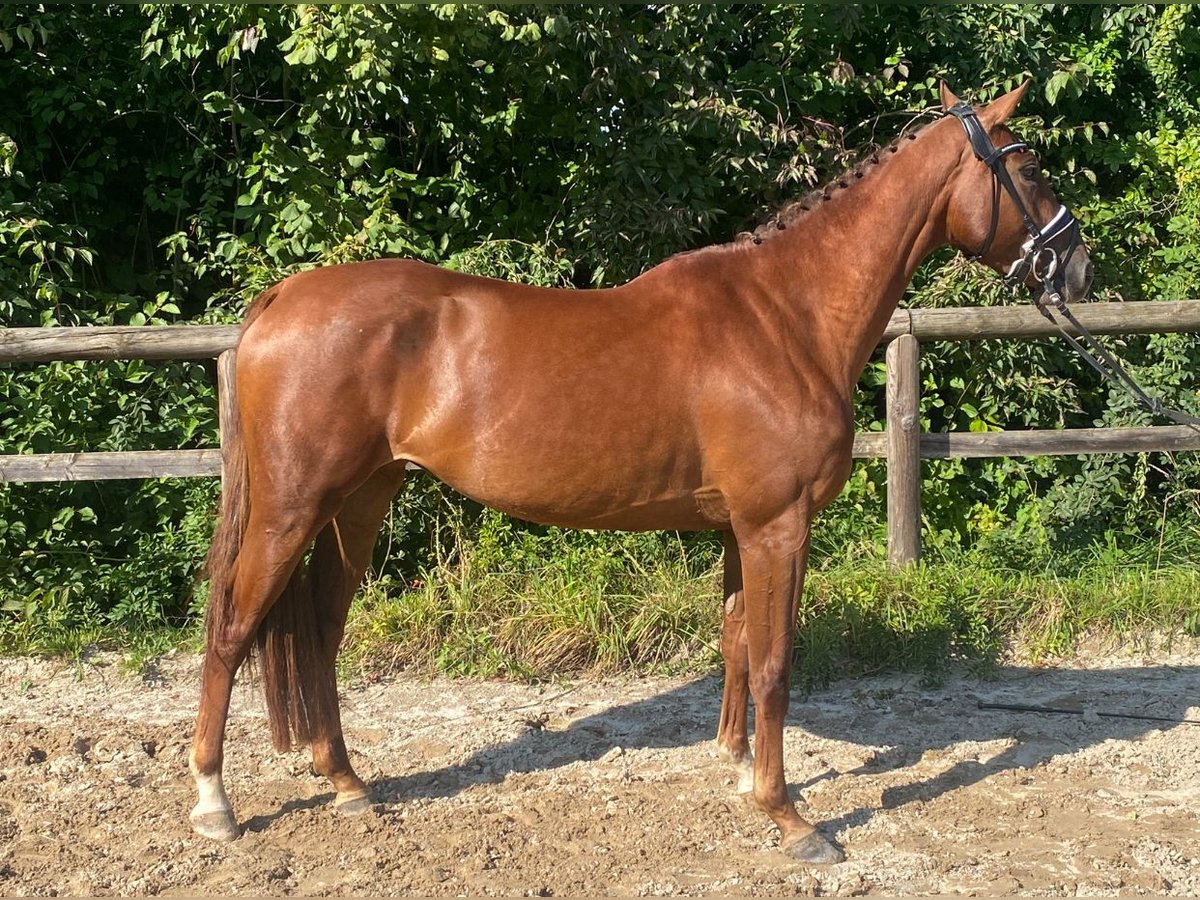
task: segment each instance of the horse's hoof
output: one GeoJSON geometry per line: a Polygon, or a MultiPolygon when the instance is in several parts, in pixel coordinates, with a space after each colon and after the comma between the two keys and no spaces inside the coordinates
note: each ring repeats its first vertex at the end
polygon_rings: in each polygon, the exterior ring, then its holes
{"type": "Polygon", "coordinates": [[[224,841],[231,841],[240,837],[241,831],[232,810],[214,810],[206,812],[193,812],[189,815],[189,819],[195,832],[202,836],[213,840],[224,841]]]}
{"type": "Polygon", "coordinates": [[[334,805],[336,811],[341,815],[350,816],[360,815],[373,809],[374,804],[370,794],[364,793],[350,796],[345,799],[335,798],[334,805]]]}
{"type": "Polygon", "coordinates": [[[812,864],[830,864],[839,863],[845,861],[845,856],[841,849],[821,836],[819,832],[815,830],[807,835],[782,848],[784,852],[797,861],[812,864]]]}

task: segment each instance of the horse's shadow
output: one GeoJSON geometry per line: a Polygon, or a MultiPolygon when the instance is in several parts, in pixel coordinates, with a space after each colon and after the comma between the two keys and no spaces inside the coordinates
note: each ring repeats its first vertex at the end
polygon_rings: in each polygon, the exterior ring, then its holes
{"type": "MultiPolygon", "coordinates": [[[[821,824],[830,834],[868,822],[878,811],[929,800],[1009,770],[1033,768],[1059,754],[1070,753],[1114,739],[1134,740],[1171,724],[1130,718],[1000,712],[980,708],[980,703],[1041,705],[1186,718],[1190,699],[1200,698],[1200,667],[1159,665],[1081,671],[1007,666],[998,668],[989,679],[958,677],[940,688],[921,688],[915,675],[907,685],[901,680],[844,682],[806,696],[793,695],[787,728],[858,746],[861,765],[825,771],[792,788],[794,794],[813,788],[824,779],[846,775],[868,775],[909,766],[930,751],[946,750],[958,742],[1010,741],[1007,746],[991,758],[958,761],[937,775],[884,789],[879,809],[858,808],[821,824]]],[[[617,747],[667,749],[712,742],[720,703],[721,677],[711,674],[648,697],[612,707],[573,721],[563,730],[543,729],[534,723],[512,741],[481,748],[458,763],[438,769],[382,779],[372,786],[377,800],[388,803],[453,796],[476,785],[499,783],[510,775],[546,771],[577,762],[595,762],[617,747]]]]}
{"type": "Polygon", "coordinates": [[[499,783],[510,775],[546,771],[577,762],[594,762],[616,749],[667,749],[691,746],[712,739],[721,697],[721,678],[710,674],[650,697],[614,706],[574,720],[564,729],[549,729],[533,717],[520,736],[506,743],[484,747],[457,764],[435,770],[382,779],[372,786],[374,796],[382,802],[400,802],[412,798],[431,799],[449,797],[475,785],[499,783]]]}

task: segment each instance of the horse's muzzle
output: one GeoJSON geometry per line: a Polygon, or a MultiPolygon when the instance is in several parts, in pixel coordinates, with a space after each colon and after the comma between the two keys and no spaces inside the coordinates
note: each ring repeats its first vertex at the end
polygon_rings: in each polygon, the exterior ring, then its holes
{"type": "Polygon", "coordinates": [[[1059,289],[1065,299],[1070,303],[1087,300],[1093,279],[1093,268],[1087,248],[1081,243],[1074,248],[1061,272],[1062,281],[1059,289]]]}
{"type": "Polygon", "coordinates": [[[1087,300],[1093,278],[1093,268],[1088,250],[1081,240],[1071,244],[1067,250],[1065,261],[1056,260],[1051,274],[1039,273],[1035,267],[1026,280],[1026,285],[1033,290],[1042,289],[1035,304],[1043,310],[1047,305],[1054,306],[1061,302],[1081,302],[1087,300]]]}

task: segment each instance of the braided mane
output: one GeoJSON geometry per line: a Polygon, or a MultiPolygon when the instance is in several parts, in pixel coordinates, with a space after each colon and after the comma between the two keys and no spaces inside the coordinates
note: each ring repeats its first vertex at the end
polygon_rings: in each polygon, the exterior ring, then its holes
{"type": "Polygon", "coordinates": [[[915,140],[926,124],[916,128],[906,128],[887,146],[870,150],[847,171],[834,178],[823,187],[812,190],[802,198],[789,201],[780,206],[767,220],[752,230],[739,233],[734,242],[740,244],[748,242],[758,244],[771,238],[803,218],[811,211],[830,201],[837,191],[847,189],[865,178],[870,168],[884,163],[891,155],[897,153],[904,140],[915,140]]]}

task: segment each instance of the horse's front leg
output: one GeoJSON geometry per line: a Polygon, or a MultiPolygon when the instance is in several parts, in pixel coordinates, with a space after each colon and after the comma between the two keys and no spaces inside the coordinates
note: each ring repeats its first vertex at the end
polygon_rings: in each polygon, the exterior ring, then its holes
{"type": "Polygon", "coordinates": [[[781,831],[781,848],[796,860],[812,863],[834,863],[845,859],[841,851],[822,836],[812,824],[800,817],[788,795],[783,756],[783,726],[788,707],[796,612],[803,585],[809,547],[810,512],[799,501],[765,522],[733,523],[741,555],[744,587],[746,645],[749,668],[749,687],[756,706],[753,799],[756,805],[769,815],[781,831]]]}

